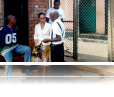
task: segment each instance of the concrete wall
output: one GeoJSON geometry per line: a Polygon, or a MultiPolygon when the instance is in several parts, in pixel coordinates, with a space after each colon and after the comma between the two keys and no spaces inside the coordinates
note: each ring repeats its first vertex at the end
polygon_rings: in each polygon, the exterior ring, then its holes
{"type": "Polygon", "coordinates": [[[105,34],[105,0],[96,0],[96,33],[99,34],[105,34]]]}
{"type": "MultiPolygon", "coordinates": [[[[64,11],[65,13],[65,15],[64,21],[73,21],[73,4],[73,0],[61,0],[61,2],[60,9],[61,7],[64,11]]],[[[72,23],[70,22],[65,22],[64,25],[65,23],[66,30],[73,30],[73,22],[72,23]]]]}

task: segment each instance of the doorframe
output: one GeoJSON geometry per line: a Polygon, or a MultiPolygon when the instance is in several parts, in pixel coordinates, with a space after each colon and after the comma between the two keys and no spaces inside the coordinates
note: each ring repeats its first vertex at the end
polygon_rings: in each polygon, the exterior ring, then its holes
{"type": "Polygon", "coordinates": [[[27,0],[27,14],[28,12],[27,16],[28,24],[27,22],[28,25],[27,26],[28,30],[27,28],[28,36],[28,41],[27,45],[29,46],[29,11],[28,13],[29,5],[28,7],[29,2],[28,4],[29,0],[27,0]]]}
{"type": "MultiPolygon", "coordinates": [[[[29,5],[28,7],[29,2],[28,4],[29,0],[27,0],[27,21],[28,21],[27,25],[27,29],[28,35],[27,33],[28,37],[27,35],[28,39],[27,41],[28,41],[26,45],[29,46],[29,12],[28,14],[29,5]]],[[[6,6],[5,8],[6,4],[5,0],[4,1],[4,25],[6,25],[6,6]]]]}
{"type": "Polygon", "coordinates": [[[6,14],[6,6],[5,8],[6,4],[5,0],[4,1],[4,25],[6,25],[6,16],[5,18],[6,14]]]}
{"type": "MultiPolygon", "coordinates": [[[[29,12],[28,14],[29,5],[28,7],[29,2],[28,4],[29,0],[27,0],[27,31],[28,35],[27,33],[28,41],[27,39],[28,43],[27,41],[26,45],[29,46],[29,12]]],[[[5,0],[4,1],[4,25],[6,25],[6,6],[5,8],[6,4],[5,0]]]]}

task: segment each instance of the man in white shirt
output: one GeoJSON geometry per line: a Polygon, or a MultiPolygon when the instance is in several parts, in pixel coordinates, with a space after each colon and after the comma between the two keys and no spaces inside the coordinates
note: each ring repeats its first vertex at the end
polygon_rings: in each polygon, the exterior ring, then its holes
{"type": "Polygon", "coordinates": [[[52,31],[51,36],[50,34],[51,39],[45,39],[41,42],[47,43],[48,42],[52,42],[51,55],[51,62],[64,62],[64,45],[65,31],[65,27],[63,23],[59,18],[58,20],[58,11],[54,10],[51,12],[50,13],[50,17],[53,23],[52,26],[52,31]]]}
{"type": "Polygon", "coordinates": [[[50,12],[54,10],[58,11],[59,17],[58,17],[62,22],[64,17],[65,19],[65,15],[63,9],[59,8],[60,4],[60,0],[55,0],[54,3],[54,7],[51,8],[47,10],[46,19],[47,22],[51,24],[52,24],[52,21],[50,17],[50,12]]]}
{"type": "MultiPolygon", "coordinates": [[[[52,64],[51,66],[52,76],[64,76],[65,69],[65,65],[64,63],[62,64],[57,64],[58,62],[61,63],[59,62],[64,62],[64,45],[65,31],[65,27],[63,23],[59,18],[58,20],[58,12],[55,10],[54,10],[50,13],[50,17],[53,23],[52,26],[52,32],[50,36],[51,36],[51,39],[44,39],[43,42],[45,43],[50,42],[52,43],[51,50],[51,60],[52,64]]],[[[55,85],[65,85],[64,77],[59,77],[61,78],[57,77],[53,77],[52,79],[52,83],[50,84],[55,85]]]]}

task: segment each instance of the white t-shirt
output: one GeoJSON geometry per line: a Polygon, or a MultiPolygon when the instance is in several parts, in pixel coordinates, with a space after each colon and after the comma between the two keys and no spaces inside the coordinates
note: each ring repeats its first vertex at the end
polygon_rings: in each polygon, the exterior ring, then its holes
{"type": "Polygon", "coordinates": [[[50,18],[50,12],[54,10],[57,10],[59,14],[59,19],[62,20],[60,19],[65,18],[65,15],[63,9],[59,8],[60,9],[54,9],[53,7],[47,10],[47,12],[46,17],[49,18],[49,23],[52,24],[52,22],[50,18]]]}
{"type": "MultiPolygon", "coordinates": [[[[63,23],[60,19],[56,19],[53,23],[52,25],[53,37],[54,38],[57,36],[55,35],[60,35],[62,40],[57,42],[51,42],[54,44],[60,44],[65,42],[65,27],[63,23]],[[61,28],[59,26],[57,23],[58,22],[60,24],[61,28]],[[60,29],[62,28],[62,30],[60,29]]],[[[51,32],[50,36],[51,38],[51,34],[52,34],[51,32]]]]}

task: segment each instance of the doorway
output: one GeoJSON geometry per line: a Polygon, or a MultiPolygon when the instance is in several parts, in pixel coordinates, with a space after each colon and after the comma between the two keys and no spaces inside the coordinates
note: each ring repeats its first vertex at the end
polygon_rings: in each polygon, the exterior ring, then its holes
{"type": "Polygon", "coordinates": [[[29,39],[27,38],[29,38],[28,23],[28,0],[4,0],[5,7],[4,7],[5,25],[7,24],[7,19],[6,18],[8,14],[12,14],[16,16],[17,20],[16,26],[20,29],[19,30],[18,37],[20,37],[20,44],[24,45],[28,45],[29,43],[29,39]]]}

